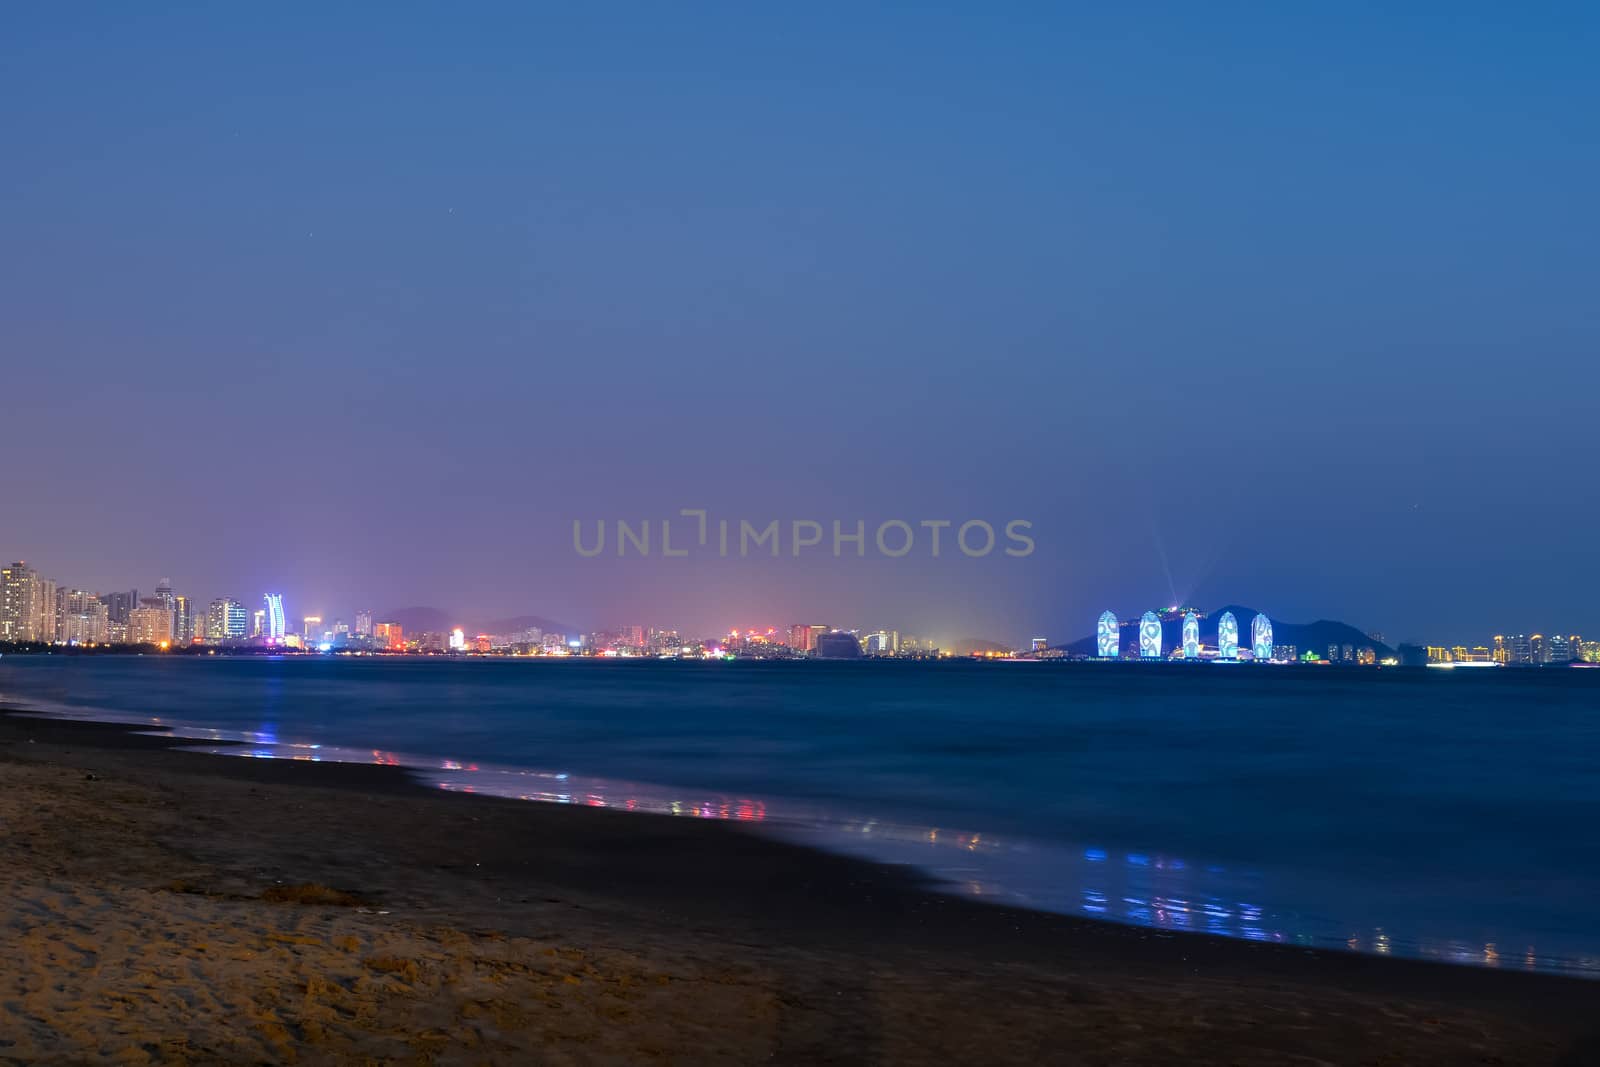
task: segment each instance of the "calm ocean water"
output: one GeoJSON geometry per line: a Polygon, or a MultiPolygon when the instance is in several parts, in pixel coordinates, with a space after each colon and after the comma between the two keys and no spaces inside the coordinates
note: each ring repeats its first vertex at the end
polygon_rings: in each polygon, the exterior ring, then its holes
{"type": "Polygon", "coordinates": [[[0,658],[0,699],[89,717],[147,722],[199,739],[246,740],[245,754],[402,762],[445,788],[753,822],[778,835],[887,861],[916,864],[961,892],[1115,921],[1284,942],[1600,976],[1600,671],[1389,671],[1259,667],[938,663],[683,663],[584,661],[34,657],[0,658]]]}

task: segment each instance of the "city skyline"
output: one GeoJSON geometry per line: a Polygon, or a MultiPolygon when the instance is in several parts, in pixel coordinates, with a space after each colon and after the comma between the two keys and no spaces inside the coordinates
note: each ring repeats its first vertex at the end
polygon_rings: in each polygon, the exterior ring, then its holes
{"type": "MultiPolygon", "coordinates": [[[[428,633],[427,637],[459,640],[508,635],[484,632],[485,614],[453,613],[430,606],[396,607],[378,613],[367,607],[328,614],[293,615],[291,601],[281,592],[261,593],[262,607],[252,609],[231,594],[206,600],[175,593],[171,578],[160,578],[151,597],[140,597],[137,588],[103,593],[75,587],[44,575],[23,560],[0,569],[0,641],[106,644],[119,632],[128,643],[178,645],[190,641],[217,644],[264,638],[279,644],[292,635],[314,650],[321,641],[344,635],[369,638],[394,630],[398,640],[403,627],[386,617],[429,610],[453,620],[428,633]]],[[[1395,642],[1425,651],[1429,663],[1543,664],[1585,660],[1600,647],[1583,639],[1579,630],[1559,628],[1545,631],[1506,631],[1492,635],[1489,645],[1431,638],[1395,642]]],[[[1145,611],[1138,618],[1122,618],[1109,609],[1099,614],[1098,658],[1194,658],[1200,649],[1198,621],[1211,613],[1174,605],[1145,611]],[[1162,620],[1181,620],[1181,639],[1163,650],[1162,620]],[[1131,642],[1119,634],[1125,626],[1135,630],[1131,642]]],[[[863,651],[872,652],[872,638],[891,639],[898,652],[901,632],[920,631],[922,638],[911,637],[911,648],[949,648],[994,640],[979,634],[926,636],[934,631],[913,625],[906,630],[847,624],[790,623],[764,627],[765,640],[802,652],[815,650],[818,636],[831,631],[863,635],[863,651]]],[[[615,621],[575,625],[555,634],[558,646],[575,636],[581,645],[600,634],[608,639],[636,631],[630,646],[645,647],[644,634],[669,634],[695,642],[757,630],[719,625],[705,630],[662,623],[621,625],[615,621]]],[[[1224,610],[1217,621],[1224,633],[1209,647],[1226,659],[1236,658],[1229,648],[1244,648],[1256,659],[1276,658],[1271,619],[1257,612],[1242,639],[1239,619],[1224,610]]],[[[1036,632],[1027,639],[1000,642],[1018,652],[1052,644],[1036,632]]],[[[1342,656],[1332,647],[1327,658],[1350,660],[1357,648],[1347,643],[1342,656]]],[[[1063,645],[1083,640],[1083,635],[1067,633],[1053,644],[1063,645]]],[[[1386,644],[1384,633],[1371,629],[1365,631],[1374,644],[1386,644]]],[[[511,618],[547,618],[524,611],[511,618]]],[[[1287,659],[1301,658],[1291,645],[1287,659]]],[[[1320,649],[1297,650],[1319,656],[1320,649]]],[[[398,650],[381,642],[374,647],[398,650]]]]}

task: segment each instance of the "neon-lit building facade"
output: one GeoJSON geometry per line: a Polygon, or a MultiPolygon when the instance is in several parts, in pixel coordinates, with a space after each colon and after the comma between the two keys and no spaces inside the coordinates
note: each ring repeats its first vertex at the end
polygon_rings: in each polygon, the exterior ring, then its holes
{"type": "Polygon", "coordinates": [[[1251,641],[1253,657],[1257,660],[1264,661],[1271,660],[1273,653],[1273,630],[1269,619],[1263,613],[1258,613],[1252,621],[1251,634],[1251,641]]]}
{"type": "Polygon", "coordinates": [[[1100,658],[1117,658],[1120,653],[1120,633],[1117,616],[1107,609],[1099,618],[1097,632],[1097,653],[1100,658]]]}
{"type": "Polygon", "coordinates": [[[1227,660],[1237,659],[1239,632],[1236,617],[1230,612],[1224,612],[1219,620],[1218,639],[1219,658],[1227,660]]]}
{"type": "Polygon", "coordinates": [[[1160,659],[1162,652],[1162,626],[1159,617],[1152,611],[1146,611],[1141,618],[1139,633],[1139,652],[1142,659],[1160,659]]]}
{"type": "Polygon", "coordinates": [[[1182,626],[1182,645],[1184,658],[1189,660],[1198,659],[1200,654],[1199,629],[1199,619],[1195,612],[1191,611],[1184,614],[1182,626]]]}
{"type": "Polygon", "coordinates": [[[287,633],[282,594],[274,593],[264,594],[264,600],[266,604],[265,635],[270,641],[282,641],[287,633]]]}

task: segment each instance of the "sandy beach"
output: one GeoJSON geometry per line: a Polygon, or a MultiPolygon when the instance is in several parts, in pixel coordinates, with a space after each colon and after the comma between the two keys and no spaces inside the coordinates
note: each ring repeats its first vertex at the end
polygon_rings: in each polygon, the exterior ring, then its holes
{"type": "Polygon", "coordinates": [[[910,874],[765,840],[735,825],[432,792],[392,767],[235,759],[174,751],[166,742],[117,727],[0,714],[0,954],[0,1063],[720,1063],[1583,1064],[1600,1062],[1600,987],[1584,980],[1330,953],[1123,927],[981,904],[936,893],[910,874]]]}

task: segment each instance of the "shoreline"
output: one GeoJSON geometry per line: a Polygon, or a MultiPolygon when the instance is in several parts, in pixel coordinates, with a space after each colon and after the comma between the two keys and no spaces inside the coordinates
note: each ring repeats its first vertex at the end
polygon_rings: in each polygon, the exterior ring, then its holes
{"type": "Polygon", "coordinates": [[[217,759],[120,726],[0,711],[0,824],[6,832],[7,957],[20,960],[18,986],[53,983],[86,1016],[83,1027],[39,1032],[36,1012],[0,1009],[0,1061],[107,1051],[89,998],[110,967],[99,944],[162,945],[186,967],[151,972],[149,998],[193,997],[196,984],[215,990],[217,1017],[171,1018],[202,1060],[241,1061],[299,1053],[301,1062],[338,1062],[341,1055],[426,1054],[446,1063],[457,1047],[494,1062],[560,1049],[581,1061],[747,1062],[751,1059],[928,1062],[967,1051],[990,1062],[1027,1062],[1066,1042],[1087,1062],[1284,1063],[1317,1049],[1345,1049],[1348,1062],[1584,1063],[1600,1053],[1600,1033],[1589,1020],[1597,987],[1583,979],[1334,952],[1113,924],[947,896],[918,874],[761,837],[733,824],[427,790],[398,767],[285,760],[217,759]],[[192,924],[211,930],[226,917],[226,928],[260,934],[247,959],[211,960],[192,924]],[[303,884],[326,885],[368,903],[362,908],[267,903],[261,894],[303,884]],[[60,924],[78,930],[76,951],[94,958],[63,973],[63,951],[27,941],[60,924]],[[528,970],[527,961],[568,961],[574,951],[596,973],[528,970]],[[468,995],[489,966],[489,990],[527,986],[518,998],[468,995]],[[744,1009],[707,1012],[704,996],[732,997],[744,1009]],[[229,1021],[241,1011],[264,1019],[243,1031],[229,1021]],[[119,900],[113,911],[83,903],[89,897],[119,900]],[[428,1011],[384,1014],[400,1001],[428,1011]]]}
{"type": "Polygon", "coordinates": [[[0,710],[148,733],[164,747],[189,752],[273,760],[311,759],[326,765],[384,764],[402,769],[424,793],[439,789],[467,794],[652,815],[741,821],[768,839],[909,873],[926,890],[979,903],[1133,927],[1160,935],[1197,933],[1303,949],[1571,976],[1593,981],[1600,976],[1593,956],[1522,952],[1516,936],[1486,937],[1472,942],[1438,935],[1419,937],[1401,924],[1373,923],[1365,943],[1322,902],[1282,894],[1257,896],[1249,868],[1211,868],[1210,882],[1196,881],[1206,864],[1191,857],[1170,857],[1183,880],[1135,885],[1106,879],[1107,850],[1089,845],[907,821],[819,804],[508,764],[478,763],[435,753],[391,751],[365,744],[331,744],[231,728],[220,729],[192,720],[0,696],[0,710]],[[1253,899],[1269,903],[1236,903],[1219,912],[1191,901],[1233,902],[1253,899]],[[1177,906],[1160,916],[1163,899],[1177,906]],[[1154,903],[1140,915],[1134,910],[1147,900],[1154,903]]]}

